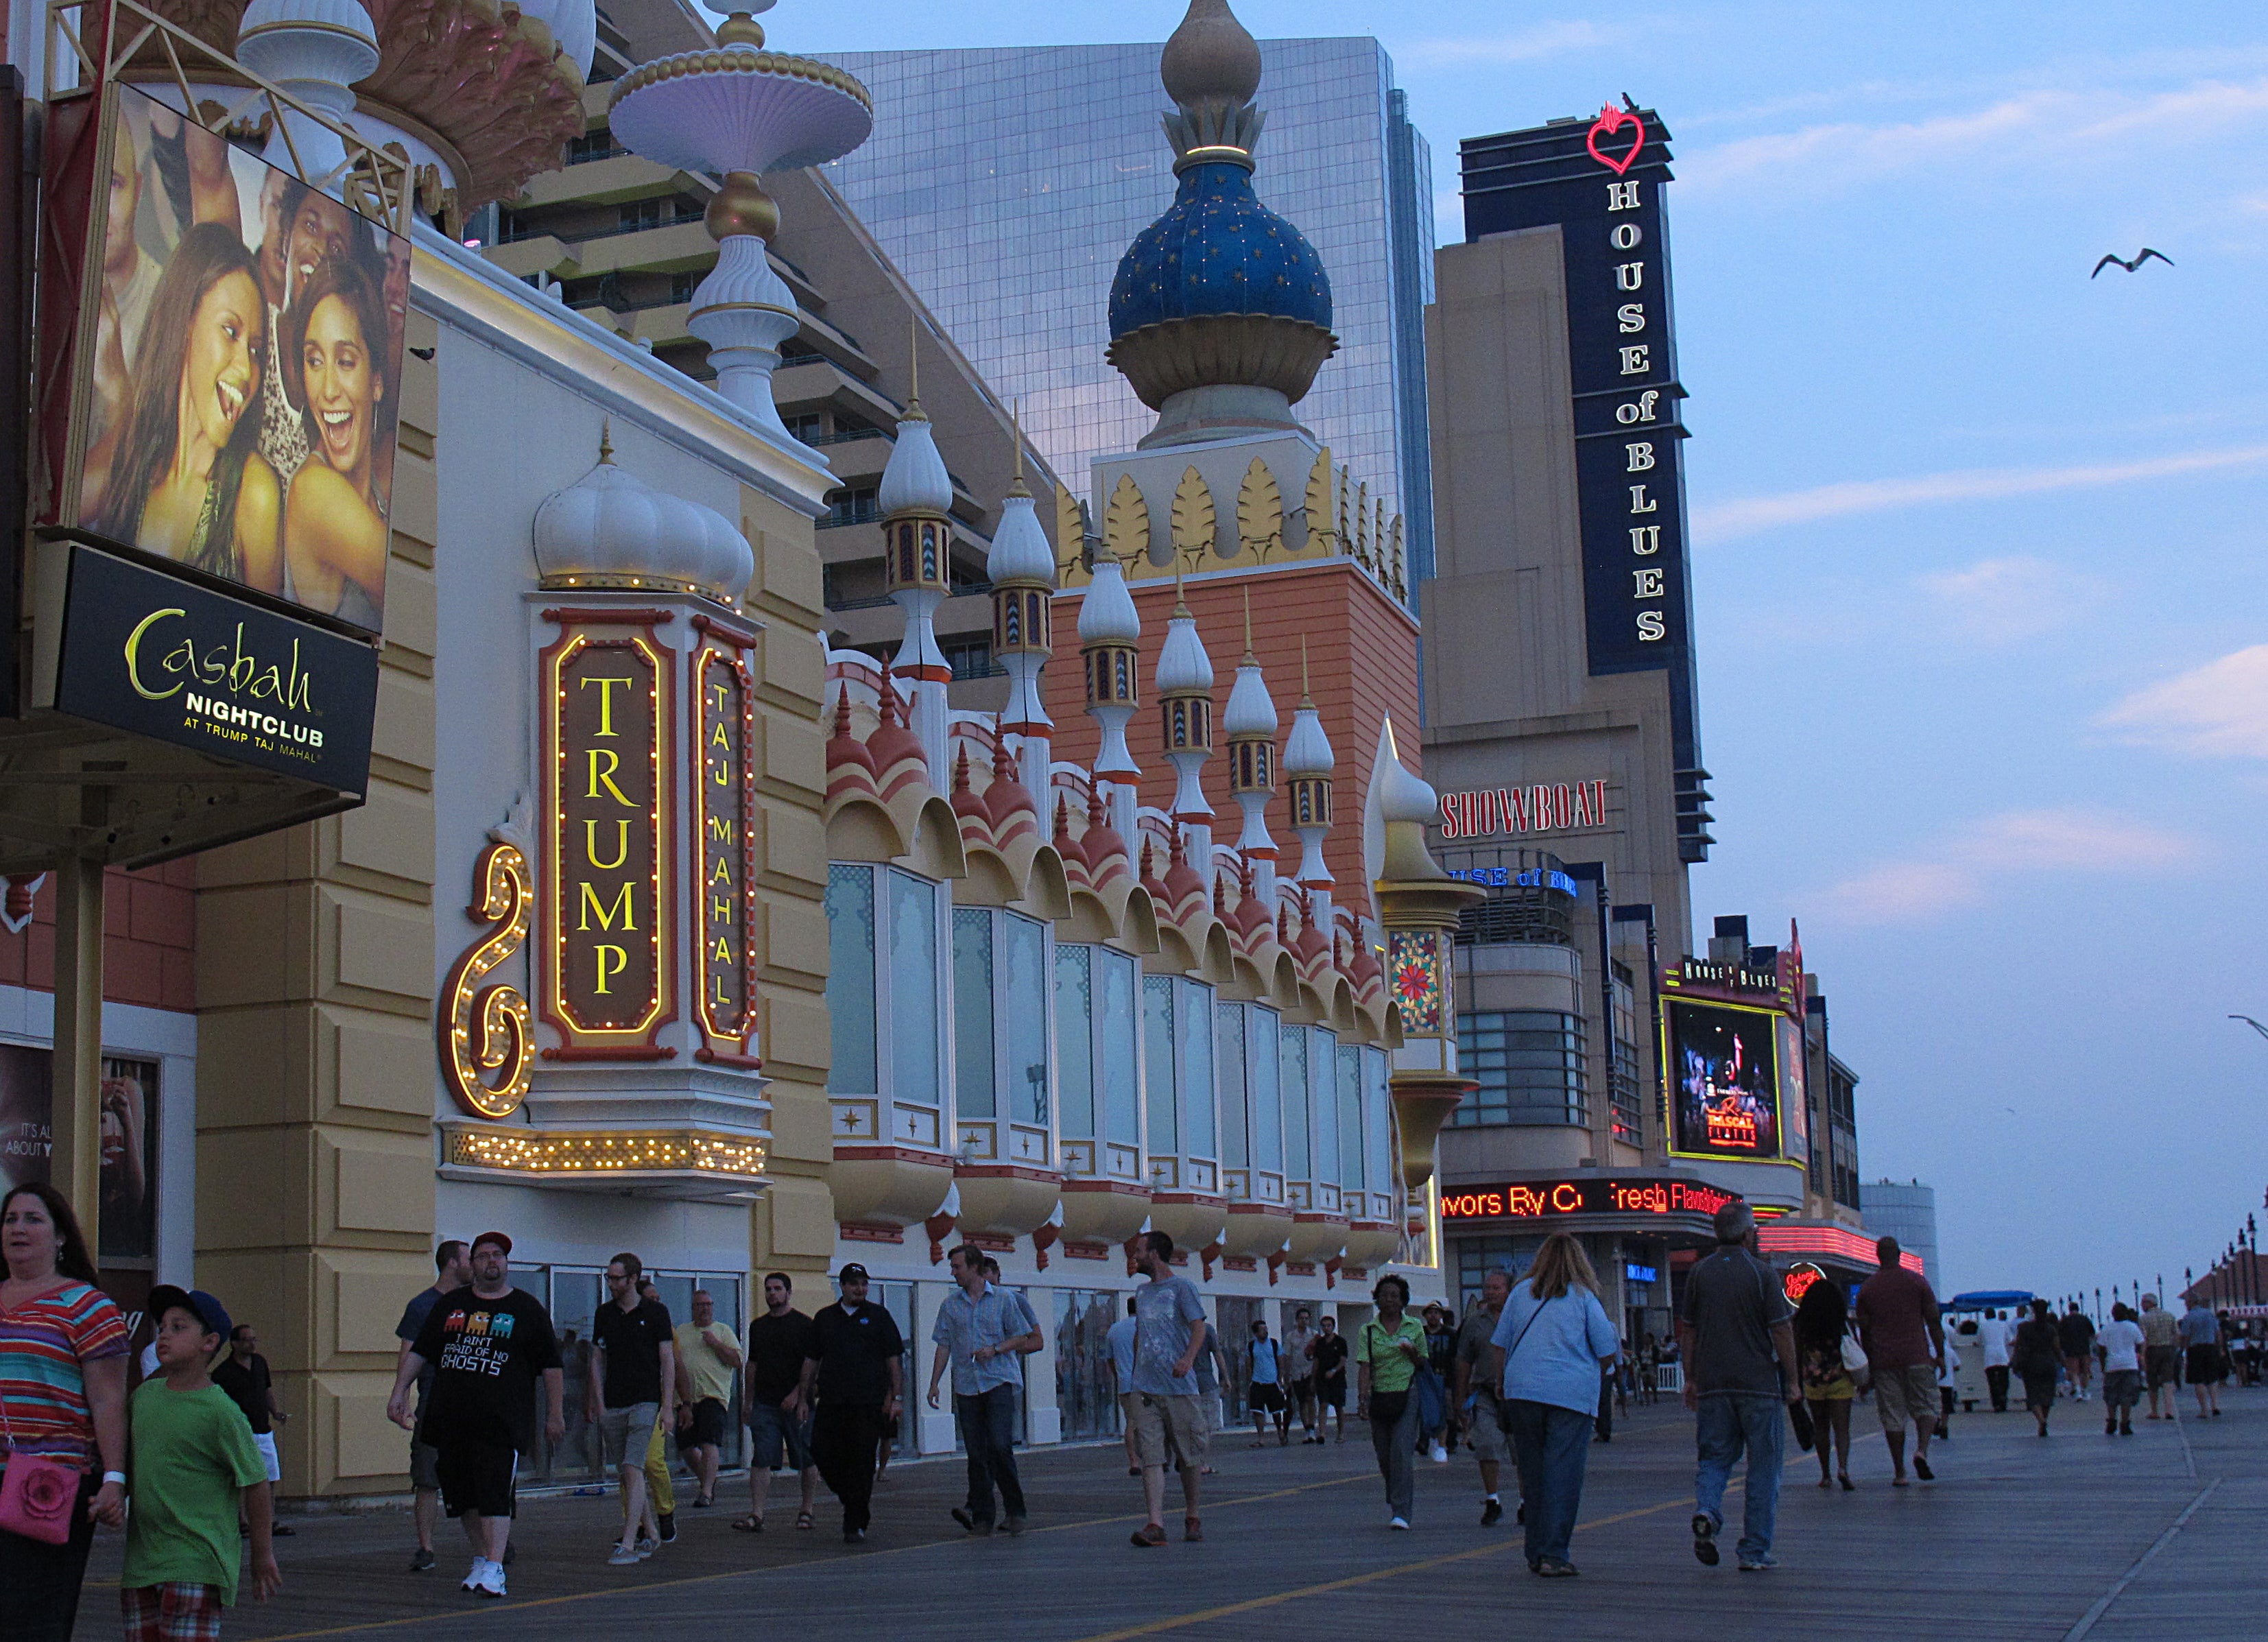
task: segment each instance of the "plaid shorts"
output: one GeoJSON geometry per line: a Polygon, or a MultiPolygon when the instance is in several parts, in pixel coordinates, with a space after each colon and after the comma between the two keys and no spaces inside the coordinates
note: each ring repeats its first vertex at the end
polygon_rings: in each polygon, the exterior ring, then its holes
{"type": "Polygon", "coordinates": [[[121,1594],[126,1642],[218,1642],[223,1609],[222,1589],[218,1585],[175,1582],[140,1587],[122,1587],[121,1594]]]}

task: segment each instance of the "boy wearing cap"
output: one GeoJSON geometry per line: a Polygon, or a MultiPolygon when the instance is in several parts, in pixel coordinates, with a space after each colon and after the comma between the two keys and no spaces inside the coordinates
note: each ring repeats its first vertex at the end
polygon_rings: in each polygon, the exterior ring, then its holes
{"type": "Polygon", "coordinates": [[[243,1412],[210,1375],[207,1366],[232,1331],[228,1313],[211,1294],[158,1285],[148,1301],[161,1377],[144,1381],[131,1398],[129,1492],[131,1502],[121,1585],[125,1632],[130,1642],[213,1642],[219,1637],[221,1609],[236,1602],[239,1565],[239,1504],[248,1523],[255,1596],[263,1602],[283,1583],[272,1550],[272,1502],[266,1465],[243,1412]]]}
{"type": "Polygon", "coordinates": [[[499,1232],[482,1233],[472,1244],[473,1284],[444,1296],[429,1312],[417,1337],[400,1363],[388,1417],[412,1430],[410,1390],[429,1362],[436,1368],[421,1430],[437,1452],[436,1467],[446,1513],[463,1521],[475,1556],[461,1589],[495,1599],[506,1594],[504,1565],[515,1506],[519,1458],[534,1447],[534,1386],[540,1376],[546,1393],[546,1435],[555,1446],[564,1433],[562,1362],[549,1313],[537,1300],[511,1285],[508,1277],[509,1237],[499,1232]]]}

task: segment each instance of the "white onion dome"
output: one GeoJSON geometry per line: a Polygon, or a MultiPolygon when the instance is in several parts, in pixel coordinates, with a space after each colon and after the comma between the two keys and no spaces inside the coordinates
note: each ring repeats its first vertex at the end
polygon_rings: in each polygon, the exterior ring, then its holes
{"type": "Polygon", "coordinates": [[[1177,608],[1162,646],[1155,675],[1155,688],[1160,692],[1210,693],[1214,684],[1214,672],[1192,617],[1184,607],[1177,608]]]}
{"type": "Polygon", "coordinates": [[[1124,581],[1123,566],[1107,557],[1095,565],[1088,591],[1083,600],[1078,624],[1078,635],[1083,644],[1135,644],[1142,636],[1138,615],[1124,581]]]}
{"type": "Polygon", "coordinates": [[[581,481],[549,497],[536,510],[532,533],[541,580],[546,587],[641,588],[696,593],[733,605],[754,578],[755,557],[748,542],[724,515],[710,507],[659,490],[615,464],[603,445],[600,462],[581,481]]]}
{"type": "Polygon", "coordinates": [[[242,13],[238,32],[238,53],[247,66],[277,81],[328,81],[345,87],[370,75],[379,65],[380,55],[371,15],[359,0],[252,0],[242,13]]]}
{"type": "Polygon", "coordinates": [[[1213,103],[1241,105],[1252,100],[1261,82],[1263,67],[1258,44],[1231,11],[1226,0],[1192,0],[1189,11],[1166,45],[1160,62],[1161,79],[1169,96],[1184,107],[1213,103]]]}
{"type": "Polygon", "coordinates": [[[1027,494],[1012,494],[1003,501],[1000,518],[987,559],[987,578],[996,585],[1016,583],[1053,587],[1056,576],[1056,559],[1035,514],[1034,499],[1027,494]]]}
{"type": "Polygon", "coordinates": [[[1312,701],[1303,698],[1284,748],[1282,768],[1287,778],[1329,777],[1336,757],[1312,701]]]}
{"type": "Polygon", "coordinates": [[[1221,723],[1222,729],[1231,737],[1263,736],[1272,740],[1279,724],[1278,713],[1263,678],[1263,670],[1257,662],[1248,659],[1238,669],[1221,723]]]}
{"type": "Polygon", "coordinates": [[[1395,755],[1381,762],[1375,778],[1378,784],[1381,817],[1386,822],[1408,822],[1430,826],[1438,817],[1440,801],[1438,792],[1432,785],[1408,770],[1395,755]]]}
{"type": "Polygon", "coordinates": [[[878,505],[886,517],[909,512],[948,513],[954,498],[951,476],[935,444],[931,422],[919,411],[917,402],[897,424],[897,439],[879,484],[878,505]]]}

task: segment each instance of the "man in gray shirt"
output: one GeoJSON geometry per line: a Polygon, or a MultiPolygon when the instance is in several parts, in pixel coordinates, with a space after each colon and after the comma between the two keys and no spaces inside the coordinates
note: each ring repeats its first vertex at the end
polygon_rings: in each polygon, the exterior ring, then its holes
{"type": "Polygon", "coordinates": [[[971,1534],[988,1535],[993,1530],[995,1483],[1010,1535],[1022,1533],[1027,1510],[1012,1450],[1021,1356],[1042,1349],[1043,1338],[1017,1295],[985,1280],[986,1255],[972,1244],[954,1248],[948,1263],[958,1289],[943,1302],[932,1336],[937,1345],[927,1396],[930,1407],[939,1406],[939,1382],[949,1360],[953,1370],[955,1419],[967,1453],[968,1497],[965,1506],[953,1509],[953,1518],[971,1534]]]}
{"type": "Polygon", "coordinates": [[[1180,1473],[1185,1500],[1185,1541],[1203,1540],[1199,1512],[1200,1474],[1206,1447],[1206,1430],[1199,1414],[1196,1364],[1209,1333],[1203,1303],[1194,1285],[1172,1271],[1173,1241],[1167,1233],[1154,1230],[1145,1234],[1141,1265],[1151,1281],[1134,1293],[1136,1331],[1133,1380],[1136,1447],[1142,1472],[1146,1514],[1145,1525],[1132,1534],[1132,1543],[1142,1549],[1164,1546],[1164,1472],[1169,1460],[1180,1473]]]}
{"type": "Polygon", "coordinates": [[[1689,1272],[1676,1332],[1685,1364],[1685,1403],[1697,1412],[1697,1511],[1691,1523],[1696,1557],[1707,1566],[1718,1564],[1722,1499],[1734,1463],[1747,1452],[1743,1532],[1737,1547],[1741,1570],[1762,1572],[1778,1565],[1771,1550],[1787,1417],[1782,1407],[1801,1397],[1792,1328],[1793,1314],[1777,1277],[1757,1255],[1755,1217],[1747,1204],[1735,1200],[1714,1216],[1718,1249],[1689,1272]]]}

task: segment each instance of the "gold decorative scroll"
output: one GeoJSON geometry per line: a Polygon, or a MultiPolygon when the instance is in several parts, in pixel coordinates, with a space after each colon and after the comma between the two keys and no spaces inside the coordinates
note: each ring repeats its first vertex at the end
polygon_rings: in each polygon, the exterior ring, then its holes
{"type": "Polygon", "coordinates": [[[494,1120],[508,1116],[519,1107],[528,1090],[533,1052],[529,1005],[522,993],[504,982],[481,987],[480,981],[519,950],[528,932],[532,896],[526,857],[516,845],[497,841],[482,850],[474,872],[475,903],[467,909],[468,916],[490,926],[487,931],[455,961],[444,984],[438,1028],[444,1081],[460,1107],[474,1116],[494,1120]]]}

